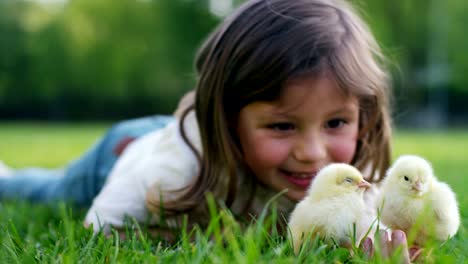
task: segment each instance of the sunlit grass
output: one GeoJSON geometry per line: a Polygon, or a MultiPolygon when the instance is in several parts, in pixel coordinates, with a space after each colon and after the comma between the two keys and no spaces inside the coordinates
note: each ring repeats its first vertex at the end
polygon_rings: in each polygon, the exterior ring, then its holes
{"type": "Polygon", "coordinates": [[[4,123],[0,124],[0,159],[13,167],[37,166],[48,167],[56,167],[64,165],[71,160],[78,157],[102,136],[110,125],[104,124],[46,123],[4,123]]]}
{"type": "MultiPolygon", "coordinates": [[[[330,248],[319,241],[311,241],[311,249],[295,257],[288,239],[271,230],[276,216],[271,214],[252,223],[245,229],[241,228],[228,212],[214,210],[212,220],[207,229],[194,231],[190,234],[182,233],[178,243],[170,246],[163,240],[149,237],[142,226],[142,230],[131,228],[127,231],[127,239],[123,240],[116,234],[110,237],[92,234],[90,230],[83,228],[82,221],[85,210],[74,209],[64,206],[53,208],[42,205],[32,205],[26,202],[0,202],[0,258],[7,263],[51,262],[116,263],[138,262],[159,263],[175,262],[180,263],[339,263],[347,262],[362,263],[367,261],[362,252],[356,252],[352,258],[347,250],[330,248]]],[[[440,179],[450,184],[456,192],[460,205],[463,224],[455,238],[435,248],[427,262],[440,263],[463,263],[468,261],[468,236],[464,227],[468,224],[468,196],[465,192],[468,174],[468,131],[453,131],[431,132],[397,131],[394,141],[394,157],[403,154],[416,154],[426,157],[433,163],[435,172],[440,179]]],[[[34,166],[58,167],[79,156],[103,135],[109,124],[53,124],[27,123],[15,124],[0,124],[0,159],[15,167],[34,166]]],[[[386,263],[379,259],[375,259],[370,262],[386,263]]]]}

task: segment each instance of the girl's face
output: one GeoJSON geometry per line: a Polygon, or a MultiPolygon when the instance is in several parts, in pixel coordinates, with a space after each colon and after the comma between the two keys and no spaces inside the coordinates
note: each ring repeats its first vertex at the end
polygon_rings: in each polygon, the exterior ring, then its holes
{"type": "Polygon", "coordinates": [[[310,183],[321,168],[331,163],[350,163],[355,155],[358,135],[359,113],[359,106],[357,98],[344,96],[335,82],[327,78],[305,78],[287,85],[279,99],[272,102],[254,102],[241,109],[238,119],[237,131],[245,161],[260,181],[277,191],[288,189],[286,196],[292,200],[297,201],[303,198],[310,183]]]}

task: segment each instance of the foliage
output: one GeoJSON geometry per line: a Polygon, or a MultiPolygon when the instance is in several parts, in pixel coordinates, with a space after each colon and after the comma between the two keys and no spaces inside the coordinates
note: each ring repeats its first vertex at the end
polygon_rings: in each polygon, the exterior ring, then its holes
{"type": "Polygon", "coordinates": [[[17,117],[28,116],[46,118],[83,118],[90,119],[123,117],[156,113],[170,113],[174,108],[178,98],[194,86],[194,75],[192,71],[192,62],[196,48],[207,33],[219,20],[209,12],[206,1],[177,1],[165,0],[151,1],[71,0],[60,6],[45,6],[28,1],[17,1],[1,0],[0,5],[0,19],[7,21],[0,24],[1,37],[0,73],[0,112],[3,117],[17,117]]]}
{"type": "Polygon", "coordinates": [[[365,17],[383,48],[384,52],[391,61],[390,67],[394,80],[397,113],[400,121],[415,111],[424,111],[424,108],[438,107],[448,115],[449,121],[456,123],[458,118],[462,118],[465,122],[468,111],[464,110],[462,101],[466,100],[468,93],[466,86],[468,82],[468,76],[464,73],[468,63],[468,55],[462,51],[467,44],[468,38],[463,35],[464,29],[468,19],[462,10],[468,6],[468,2],[461,0],[439,1],[435,0],[393,1],[364,1],[359,1],[363,13],[365,17]]]}
{"type": "MultiPolygon", "coordinates": [[[[159,113],[170,113],[174,108],[179,97],[194,86],[196,77],[192,66],[196,49],[207,35],[222,19],[210,12],[210,0],[125,0],[119,1],[65,0],[61,3],[45,4],[28,0],[0,0],[0,118],[85,119],[111,119],[159,113]]],[[[409,115],[427,108],[440,108],[447,113],[451,122],[466,121],[468,114],[464,103],[468,98],[468,76],[464,73],[468,65],[468,53],[464,52],[468,42],[468,37],[464,32],[468,18],[464,12],[468,6],[468,2],[463,0],[438,1],[434,0],[390,1],[353,0],[353,4],[357,6],[370,26],[391,62],[389,66],[393,76],[396,89],[396,110],[399,115],[398,122],[405,120],[409,115]]],[[[242,0],[219,0],[233,6],[241,4],[242,0]]]]}

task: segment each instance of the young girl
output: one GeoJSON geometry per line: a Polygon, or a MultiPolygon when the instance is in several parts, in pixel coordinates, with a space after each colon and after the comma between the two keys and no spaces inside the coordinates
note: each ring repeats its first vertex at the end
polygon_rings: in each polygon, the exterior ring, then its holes
{"type": "MultiPolygon", "coordinates": [[[[337,162],[352,164],[364,172],[368,180],[377,182],[389,166],[391,130],[389,112],[389,91],[387,73],[381,65],[383,59],[376,41],[365,24],[344,0],[253,0],[245,3],[210,35],[200,50],[196,60],[198,78],[194,98],[192,93],[185,98],[176,118],[158,116],[129,121],[117,125],[89,152],[64,170],[54,172],[36,169],[14,171],[0,181],[1,197],[26,197],[34,201],[70,200],[81,205],[92,204],[84,222],[97,230],[122,226],[124,217],[128,215],[139,221],[157,222],[163,211],[170,224],[179,222],[183,214],[187,215],[190,223],[203,224],[207,219],[205,196],[208,192],[239,216],[257,215],[272,196],[286,189],[285,193],[278,201],[279,212],[286,217],[297,201],[304,197],[307,188],[313,180],[318,170],[330,163],[337,162]]],[[[387,245],[406,245],[405,235],[394,231],[392,243],[386,238],[387,245]]]]}

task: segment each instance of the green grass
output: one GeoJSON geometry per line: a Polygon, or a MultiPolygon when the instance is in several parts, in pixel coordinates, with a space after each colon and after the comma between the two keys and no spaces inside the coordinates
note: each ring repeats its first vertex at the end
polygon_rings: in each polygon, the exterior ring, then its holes
{"type": "MultiPolygon", "coordinates": [[[[252,223],[245,229],[241,229],[228,212],[213,210],[212,222],[206,230],[194,230],[191,234],[182,233],[178,243],[170,246],[163,240],[148,236],[144,227],[129,227],[126,233],[127,238],[123,240],[115,233],[109,238],[100,234],[96,235],[81,225],[85,211],[68,207],[63,205],[53,208],[42,205],[32,205],[26,202],[1,201],[0,206],[0,260],[4,263],[56,262],[73,263],[79,262],[86,263],[125,263],[129,262],[160,263],[172,262],[183,263],[332,263],[367,263],[365,256],[357,250],[351,258],[347,250],[330,248],[317,240],[311,241],[311,249],[295,257],[287,239],[275,232],[270,232],[275,221],[275,214],[271,214],[252,223]]],[[[394,137],[394,150],[395,156],[402,154],[418,154],[427,158],[432,162],[437,176],[451,185],[457,194],[460,206],[463,223],[457,235],[449,241],[436,247],[426,262],[433,263],[468,263],[468,236],[465,227],[468,222],[468,196],[465,191],[468,185],[464,178],[468,176],[468,130],[427,132],[399,131],[394,137]]],[[[0,159],[15,167],[31,166],[58,167],[77,157],[87,149],[101,136],[110,125],[103,124],[2,123],[0,127],[0,159]]],[[[374,258],[371,262],[386,263],[380,259],[374,258]]],[[[386,261],[391,264],[395,259],[386,261]]]]}
{"type": "Polygon", "coordinates": [[[102,124],[50,123],[0,123],[0,159],[11,166],[18,168],[34,165],[52,168],[64,165],[72,159],[77,158],[105,133],[106,129],[111,125],[102,124]]]}

